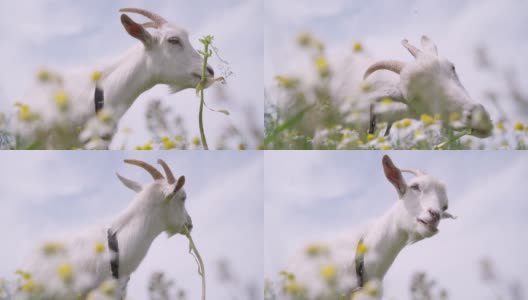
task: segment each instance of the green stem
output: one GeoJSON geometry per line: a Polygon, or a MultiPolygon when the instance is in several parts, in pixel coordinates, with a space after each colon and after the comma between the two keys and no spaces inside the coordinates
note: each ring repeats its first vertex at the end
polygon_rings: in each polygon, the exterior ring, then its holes
{"type": "Polygon", "coordinates": [[[447,145],[451,144],[452,142],[456,141],[466,135],[470,134],[471,132],[471,130],[467,129],[465,130],[464,130],[460,133],[459,134],[447,139],[447,140],[433,147],[433,150],[436,150],[441,149],[447,145]]]}
{"type": "Polygon", "coordinates": [[[203,88],[200,92],[201,98],[199,112],[199,125],[201,140],[204,150],[209,150],[204,130],[203,123],[203,115],[204,97],[204,93],[203,88]]]}
{"type": "Polygon", "coordinates": [[[190,233],[187,227],[188,226],[184,226],[184,233],[188,239],[189,241],[189,252],[195,259],[198,265],[198,273],[201,277],[202,281],[202,300],[206,300],[206,288],[205,273],[204,264],[202,259],[198,251],[190,233]],[[192,250],[193,252],[190,251],[192,250]]]}
{"type": "Polygon", "coordinates": [[[207,62],[210,55],[209,50],[209,46],[212,40],[212,38],[205,37],[203,40],[201,40],[204,45],[204,50],[203,55],[204,57],[202,69],[202,76],[200,84],[199,83],[200,89],[200,96],[199,121],[199,125],[201,140],[202,145],[204,150],[209,150],[205,134],[203,123],[203,117],[204,95],[204,89],[206,82],[206,78],[207,62]]]}

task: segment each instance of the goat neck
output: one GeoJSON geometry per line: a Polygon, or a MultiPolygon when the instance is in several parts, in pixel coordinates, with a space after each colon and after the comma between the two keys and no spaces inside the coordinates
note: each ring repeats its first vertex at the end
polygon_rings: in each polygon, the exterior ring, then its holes
{"type": "Polygon", "coordinates": [[[145,207],[144,203],[133,204],[112,223],[111,229],[113,233],[117,231],[117,239],[119,246],[119,258],[120,264],[119,268],[120,277],[127,276],[136,270],[148,251],[154,239],[164,230],[161,218],[157,217],[161,212],[157,213],[153,211],[154,207],[145,207]]]}
{"type": "Polygon", "coordinates": [[[107,69],[99,86],[103,89],[105,96],[105,107],[115,119],[120,119],[132,105],[135,100],[144,92],[154,87],[155,83],[154,75],[149,72],[149,60],[148,53],[142,45],[137,45],[128,52],[124,57],[107,69]]]}
{"type": "Polygon", "coordinates": [[[376,219],[371,225],[363,237],[364,244],[368,248],[365,257],[365,273],[367,281],[371,279],[377,279],[382,280],[386,273],[398,254],[409,242],[409,234],[401,227],[402,209],[400,201],[388,211],[380,218],[376,219]]]}

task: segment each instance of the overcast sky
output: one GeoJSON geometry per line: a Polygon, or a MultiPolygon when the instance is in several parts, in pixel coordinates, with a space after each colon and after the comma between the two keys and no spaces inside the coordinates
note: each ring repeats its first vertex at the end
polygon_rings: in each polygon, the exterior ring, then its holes
{"type": "MultiPolygon", "coordinates": [[[[154,1],[134,0],[111,2],[101,0],[85,2],[74,2],[66,0],[22,0],[18,1],[0,1],[0,34],[2,38],[0,45],[0,111],[13,111],[13,103],[17,101],[31,103],[31,99],[24,99],[36,77],[37,70],[43,65],[66,72],[84,67],[95,67],[117,58],[129,48],[139,42],[125,32],[119,20],[119,9],[123,7],[140,7],[156,12],[175,24],[182,26],[190,32],[190,40],[195,48],[202,49],[198,39],[209,34],[215,35],[214,43],[223,59],[229,61],[229,68],[234,74],[227,79],[227,85],[222,85],[223,91],[211,89],[206,92],[206,100],[211,108],[226,108],[232,113],[229,117],[206,110],[204,114],[206,132],[212,145],[221,131],[231,123],[243,131],[248,129],[250,120],[263,131],[263,23],[262,0],[184,1],[158,0],[154,1]]],[[[131,128],[133,133],[128,140],[130,147],[146,143],[150,137],[146,131],[144,114],[147,103],[157,97],[163,98],[163,103],[184,117],[190,138],[199,136],[197,121],[199,102],[192,88],[168,97],[168,87],[159,86],[141,95],[121,121],[121,128],[131,128]]],[[[212,58],[210,63],[219,75],[224,67],[218,59],[212,58]]],[[[122,133],[115,137],[117,146],[121,146],[124,138],[122,133]]],[[[133,19],[144,20],[136,14],[133,19]]]]}
{"type": "MultiPolygon", "coordinates": [[[[154,164],[158,158],[164,159],[171,167],[176,176],[186,175],[187,210],[194,222],[193,238],[204,260],[207,278],[208,296],[221,300],[232,300],[234,294],[243,295],[241,291],[251,284],[257,285],[258,291],[262,291],[263,212],[262,185],[263,178],[262,153],[254,152],[196,152],[117,152],[113,151],[97,152],[50,151],[46,152],[0,152],[0,189],[1,193],[0,210],[0,235],[3,239],[0,263],[0,278],[15,280],[14,271],[21,266],[24,259],[37,244],[44,239],[81,229],[96,223],[105,224],[126,207],[135,195],[123,186],[115,176],[115,172],[135,180],[146,183],[152,180],[146,172],[140,168],[124,164],[122,159],[129,158],[141,159],[154,164]],[[231,265],[233,273],[238,283],[235,287],[218,284],[218,270],[216,266],[219,260],[227,260],[231,265]]],[[[180,235],[169,239],[163,233],[155,240],[141,265],[131,278],[128,293],[130,299],[142,300],[146,298],[148,278],[154,271],[162,271],[188,292],[189,299],[199,299],[201,284],[194,259],[188,253],[188,244],[186,238],[180,235]]]]}
{"type": "MultiPolygon", "coordinates": [[[[384,280],[384,296],[388,299],[409,300],[408,292],[411,275],[417,271],[424,271],[450,292],[450,299],[495,299],[493,292],[480,282],[479,259],[490,257],[496,264],[503,287],[515,280],[519,280],[526,292],[528,288],[528,261],[525,256],[528,245],[528,237],[523,233],[528,224],[525,213],[528,209],[525,184],[528,173],[528,156],[522,152],[462,151],[458,152],[400,151],[389,153],[396,165],[403,168],[417,168],[425,171],[446,183],[450,212],[458,216],[457,220],[441,221],[439,234],[403,249],[388,272],[384,280]]],[[[264,272],[266,278],[276,280],[278,272],[285,268],[290,258],[309,242],[331,240],[344,231],[353,230],[354,226],[365,223],[386,211],[398,199],[393,187],[385,178],[381,165],[382,151],[310,151],[265,152],[265,261],[264,272]]]]}
{"type": "MultiPolygon", "coordinates": [[[[382,0],[363,1],[331,0],[322,1],[314,0],[270,0],[266,6],[265,47],[265,84],[267,88],[274,85],[273,77],[277,74],[295,74],[304,77],[313,72],[307,55],[301,52],[294,41],[300,32],[311,32],[325,44],[332,63],[338,69],[343,66],[343,62],[352,52],[352,45],[356,42],[362,42],[367,55],[375,60],[390,59],[399,59],[407,62],[412,58],[400,43],[405,37],[413,44],[418,45],[421,35],[426,34],[438,45],[439,54],[454,62],[462,83],[474,100],[486,105],[496,120],[496,111],[487,101],[484,96],[487,90],[497,90],[501,102],[512,116],[520,117],[511,105],[505,104],[511,100],[505,92],[505,81],[496,75],[491,75],[476,68],[475,48],[479,46],[485,46],[495,63],[493,71],[501,76],[506,70],[515,66],[522,87],[528,86],[528,62],[522,53],[528,53],[528,25],[525,12],[528,11],[528,2],[523,0],[456,0],[438,1],[404,0],[400,1],[382,0]]],[[[272,95],[268,100],[273,102],[277,99],[272,95]]],[[[361,74],[365,70],[356,70],[361,74]]]]}

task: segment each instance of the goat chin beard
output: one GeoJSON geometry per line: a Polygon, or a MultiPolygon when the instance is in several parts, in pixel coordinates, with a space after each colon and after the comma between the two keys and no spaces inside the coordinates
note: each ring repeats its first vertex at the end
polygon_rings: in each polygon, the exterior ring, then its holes
{"type": "Polygon", "coordinates": [[[178,234],[183,234],[183,232],[182,230],[178,230],[176,227],[170,226],[166,228],[165,233],[166,233],[168,238],[170,238],[175,235],[178,234]]]}

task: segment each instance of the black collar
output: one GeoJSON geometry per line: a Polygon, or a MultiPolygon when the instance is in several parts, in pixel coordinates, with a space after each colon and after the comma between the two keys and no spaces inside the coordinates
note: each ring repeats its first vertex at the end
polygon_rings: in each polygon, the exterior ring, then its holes
{"type": "Polygon", "coordinates": [[[97,86],[95,87],[94,98],[95,109],[96,115],[104,106],[104,90],[97,86]]]}
{"type": "Polygon", "coordinates": [[[361,238],[358,243],[357,248],[356,246],[355,266],[357,278],[357,290],[363,288],[364,284],[364,257],[366,250],[365,246],[363,242],[363,238],[361,238]]]}
{"type": "Polygon", "coordinates": [[[110,262],[111,270],[113,278],[118,279],[119,279],[119,250],[117,238],[117,232],[112,233],[112,229],[108,229],[107,232],[108,246],[110,250],[111,258],[110,262]]]}

